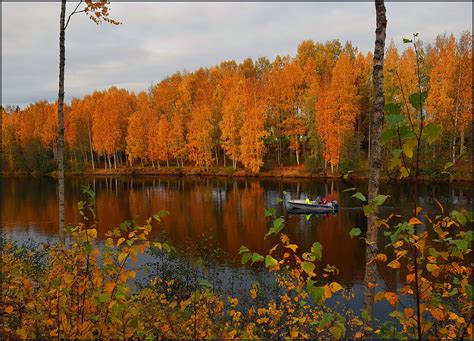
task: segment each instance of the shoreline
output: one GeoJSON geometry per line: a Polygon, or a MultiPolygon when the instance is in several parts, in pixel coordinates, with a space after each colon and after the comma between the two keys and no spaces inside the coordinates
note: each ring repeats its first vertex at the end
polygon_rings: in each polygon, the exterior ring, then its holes
{"type": "MultiPolygon", "coordinates": [[[[280,167],[255,173],[250,172],[243,169],[237,169],[218,167],[214,167],[207,170],[200,169],[190,166],[182,168],[174,167],[161,167],[160,169],[144,168],[128,168],[106,169],[88,169],[81,171],[66,171],[65,176],[129,176],[138,177],[157,176],[180,177],[212,177],[235,178],[276,179],[306,179],[360,181],[368,181],[367,171],[356,171],[352,172],[345,178],[343,173],[326,173],[324,172],[312,173],[300,166],[294,166],[280,167]]],[[[447,178],[435,178],[427,176],[420,176],[417,182],[434,182],[439,183],[450,182],[472,182],[472,175],[469,177],[464,174],[454,174],[452,181],[447,178]]],[[[1,176],[44,176],[57,177],[57,171],[47,173],[33,172],[8,172],[2,171],[1,176]]],[[[386,182],[414,182],[413,178],[400,179],[381,174],[380,180],[386,182]]]]}

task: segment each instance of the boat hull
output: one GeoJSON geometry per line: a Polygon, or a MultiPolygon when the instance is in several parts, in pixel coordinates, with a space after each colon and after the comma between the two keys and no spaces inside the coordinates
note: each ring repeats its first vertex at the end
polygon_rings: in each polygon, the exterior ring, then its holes
{"type": "Polygon", "coordinates": [[[306,203],[305,201],[301,200],[290,200],[287,202],[292,210],[302,210],[310,212],[326,213],[335,212],[338,210],[338,206],[331,204],[333,203],[324,204],[320,204],[306,203]]]}

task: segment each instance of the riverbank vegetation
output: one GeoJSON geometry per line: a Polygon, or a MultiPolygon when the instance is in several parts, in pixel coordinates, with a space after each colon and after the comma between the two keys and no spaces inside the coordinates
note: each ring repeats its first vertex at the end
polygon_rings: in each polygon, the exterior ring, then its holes
{"type": "MultiPolygon", "coordinates": [[[[126,168],[130,172],[184,173],[211,174],[213,169],[220,173],[237,174],[278,173],[292,168],[298,175],[366,173],[370,153],[369,128],[373,108],[372,53],[364,54],[349,42],[342,44],[338,39],[323,43],[306,40],[299,45],[296,56],[277,56],[273,62],[264,57],[255,60],[247,59],[242,62],[226,61],[209,68],[202,68],[193,72],[177,72],[138,94],[114,87],[74,99],[65,108],[66,167],[69,171],[90,172],[100,169],[112,174],[126,168]],[[174,170],[161,170],[169,166],[174,170]]],[[[420,177],[441,178],[447,161],[452,163],[455,177],[468,178],[472,171],[468,150],[472,150],[471,132],[472,98],[472,55],[471,32],[466,32],[461,36],[439,35],[434,42],[423,45],[421,41],[417,42],[422,91],[426,93],[426,121],[443,126],[441,138],[432,144],[425,144],[420,152],[420,177]]],[[[57,146],[57,104],[41,100],[24,108],[9,106],[2,108],[2,154],[3,170],[15,172],[50,172],[56,170],[57,146]]],[[[406,118],[411,118],[410,95],[418,90],[417,58],[413,46],[399,51],[392,41],[385,53],[385,90],[387,103],[399,103],[406,118]]],[[[382,175],[394,177],[392,159],[398,148],[394,139],[382,147],[382,175]]]]}

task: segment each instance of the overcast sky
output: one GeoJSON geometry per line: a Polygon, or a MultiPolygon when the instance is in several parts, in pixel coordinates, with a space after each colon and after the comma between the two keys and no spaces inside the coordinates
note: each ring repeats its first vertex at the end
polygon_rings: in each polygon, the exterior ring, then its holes
{"type": "MultiPolygon", "coordinates": [[[[106,24],[96,25],[80,14],[73,17],[66,34],[66,100],[114,85],[136,91],[141,91],[176,71],[185,69],[191,71],[203,66],[212,66],[224,60],[233,59],[240,63],[246,57],[266,56],[272,61],[277,54],[295,56],[297,45],[305,38],[323,42],[330,39],[338,38],[343,42],[349,40],[364,53],[373,49],[375,18],[373,3],[135,3],[111,2],[111,17],[123,23],[117,26],[106,24]]],[[[32,102],[44,99],[52,101],[57,99],[58,77],[58,55],[59,3],[8,3],[2,2],[2,103],[24,106],[32,102]]],[[[386,4],[388,22],[387,39],[393,39],[400,48],[402,37],[418,31],[424,42],[432,41],[437,33],[452,32],[457,36],[466,29],[472,30],[472,2],[458,3],[398,3],[390,2],[386,4]]],[[[68,10],[72,10],[73,3],[69,3],[68,10]]]]}

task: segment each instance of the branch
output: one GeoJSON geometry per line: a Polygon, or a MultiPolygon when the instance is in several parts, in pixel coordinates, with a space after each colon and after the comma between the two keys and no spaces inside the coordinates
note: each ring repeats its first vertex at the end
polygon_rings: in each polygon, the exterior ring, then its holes
{"type": "Polygon", "coordinates": [[[85,10],[83,10],[77,11],[77,10],[81,4],[82,4],[83,0],[80,0],[73,12],[69,15],[67,21],[64,28],[65,31],[69,23],[72,16],[77,13],[85,12],[85,10]]]}

